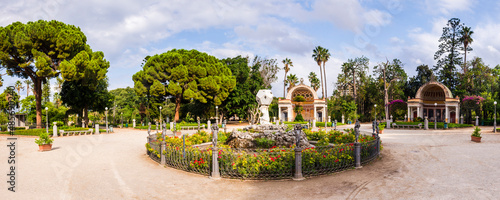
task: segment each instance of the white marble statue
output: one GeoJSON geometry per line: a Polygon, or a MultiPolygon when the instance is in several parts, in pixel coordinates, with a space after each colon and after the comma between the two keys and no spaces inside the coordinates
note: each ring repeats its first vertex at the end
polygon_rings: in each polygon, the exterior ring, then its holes
{"type": "Polygon", "coordinates": [[[265,125],[271,124],[270,121],[269,117],[269,113],[268,109],[273,99],[273,95],[271,91],[272,90],[259,90],[256,96],[256,99],[259,104],[260,108],[258,109],[260,110],[262,114],[260,118],[260,124],[265,125]]]}

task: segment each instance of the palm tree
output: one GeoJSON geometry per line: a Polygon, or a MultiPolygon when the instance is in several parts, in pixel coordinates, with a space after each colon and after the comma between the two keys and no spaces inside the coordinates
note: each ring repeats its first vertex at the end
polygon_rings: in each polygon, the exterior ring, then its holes
{"type": "Polygon", "coordinates": [[[27,96],[29,96],[30,86],[32,85],[32,81],[29,79],[28,79],[23,82],[26,84],[27,92],[27,96]]]}
{"type": "Polygon", "coordinates": [[[23,85],[21,81],[17,80],[14,86],[17,91],[18,91],[18,95],[20,96],[20,92],[21,88],[23,91],[24,89],[23,85]]]}
{"type": "Polygon", "coordinates": [[[319,89],[320,85],[320,81],[317,77],[317,76],[314,72],[310,72],[310,73],[308,77],[310,84],[311,82],[311,86],[316,92],[319,89]]]}
{"type": "Polygon", "coordinates": [[[287,85],[289,85],[288,89],[287,90],[287,91],[292,88],[299,83],[299,81],[295,74],[290,74],[287,78],[287,85]]]}
{"type": "Polygon", "coordinates": [[[326,73],[325,64],[329,59],[331,55],[329,52],[329,50],[325,48],[322,48],[321,55],[321,60],[323,64],[323,69],[324,81],[325,93],[325,97],[328,97],[327,90],[327,80],[326,73]]]}
{"type": "Polygon", "coordinates": [[[322,93],[322,97],[326,97],[325,96],[323,81],[323,74],[321,66],[322,60],[322,56],[323,48],[321,46],[317,46],[313,51],[313,53],[312,57],[316,62],[318,65],[320,69],[321,83],[322,93]]]}
{"type": "Polygon", "coordinates": [[[292,62],[289,58],[286,58],[282,61],[285,66],[284,67],[285,74],[284,81],[284,93],[283,97],[287,96],[286,95],[285,86],[286,88],[287,82],[287,74],[290,70],[290,67],[293,67],[293,63],[292,62]]]}
{"type": "Polygon", "coordinates": [[[473,49],[468,46],[473,42],[473,40],[471,36],[474,32],[471,29],[471,27],[464,26],[461,32],[462,37],[460,38],[460,42],[462,42],[464,46],[464,65],[463,69],[465,75],[466,71],[467,73],[466,60],[467,51],[471,51],[473,49]]]}

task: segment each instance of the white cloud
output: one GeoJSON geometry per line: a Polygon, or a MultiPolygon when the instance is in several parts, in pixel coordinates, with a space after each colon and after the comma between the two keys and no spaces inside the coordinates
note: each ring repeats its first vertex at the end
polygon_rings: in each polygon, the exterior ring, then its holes
{"type": "Polygon", "coordinates": [[[500,32],[500,24],[494,21],[490,21],[479,25],[473,29],[474,33],[472,37],[474,41],[469,45],[474,49],[467,56],[468,60],[469,60],[476,56],[482,58],[485,63],[491,67],[493,67],[500,63],[500,60],[497,58],[500,58],[500,38],[498,38],[498,32],[500,32]]]}
{"type": "Polygon", "coordinates": [[[365,25],[380,26],[386,25],[390,23],[392,16],[388,13],[380,10],[374,9],[369,9],[362,6],[358,0],[319,0],[314,3],[312,15],[315,15],[315,20],[325,20],[333,22],[336,25],[344,29],[352,31],[358,33],[365,30],[365,25]]]}
{"type": "Polygon", "coordinates": [[[477,1],[473,0],[426,0],[426,5],[428,10],[432,13],[438,13],[446,15],[449,15],[457,11],[472,11],[472,8],[473,4],[477,1]]]}

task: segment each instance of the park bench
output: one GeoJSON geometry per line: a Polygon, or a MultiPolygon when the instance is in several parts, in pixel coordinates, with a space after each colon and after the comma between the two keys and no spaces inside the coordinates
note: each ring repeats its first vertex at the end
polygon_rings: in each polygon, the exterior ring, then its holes
{"type": "Polygon", "coordinates": [[[62,136],[66,136],[79,135],[85,135],[90,134],[90,136],[93,132],[93,129],[90,129],[86,130],[70,131],[60,130],[59,132],[61,133],[58,135],[62,136]]]}
{"type": "Polygon", "coordinates": [[[422,127],[422,123],[420,123],[416,125],[400,124],[399,125],[395,123],[394,124],[393,122],[392,127],[397,128],[403,128],[401,129],[409,128],[407,129],[416,128],[414,129],[418,128],[421,129],[422,127]]]}
{"type": "MultiPolygon", "coordinates": [[[[198,128],[198,126],[180,126],[180,130],[197,130],[198,128]]],[[[200,129],[205,129],[205,125],[200,125],[200,129]]]]}

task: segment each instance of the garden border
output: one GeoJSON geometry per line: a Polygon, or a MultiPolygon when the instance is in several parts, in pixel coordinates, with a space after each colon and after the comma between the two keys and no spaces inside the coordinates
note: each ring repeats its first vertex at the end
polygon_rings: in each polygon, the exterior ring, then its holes
{"type": "MultiPolygon", "coordinates": [[[[375,134],[375,140],[361,143],[357,142],[347,144],[319,147],[307,148],[303,149],[299,147],[293,148],[249,149],[225,148],[212,147],[212,148],[201,149],[196,145],[185,147],[157,141],[155,134],[147,136],[146,152],[150,158],[160,164],[185,171],[208,176],[216,179],[220,177],[236,179],[263,180],[273,180],[288,179],[301,180],[305,177],[313,177],[337,172],[352,168],[358,168],[378,158],[380,154],[380,137],[375,134]]],[[[211,130],[217,134],[219,129],[214,126],[211,130]]],[[[302,132],[300,126],[296,126],[294,130],[302,132]]],[[[359,134],[359,128],[356,133],[359,134]]]]}

